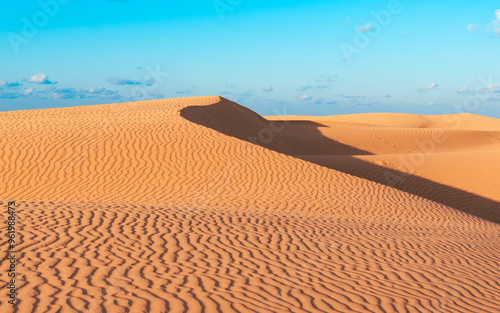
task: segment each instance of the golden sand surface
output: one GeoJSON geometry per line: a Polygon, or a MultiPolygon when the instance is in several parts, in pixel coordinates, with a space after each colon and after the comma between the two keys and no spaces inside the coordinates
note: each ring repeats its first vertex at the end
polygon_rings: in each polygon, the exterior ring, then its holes
{"type": "MultiPolygon", "coordinates": [[[[8,302],[7,252],[0,264],[0,312],[328,312],[500,312],[500,120],[471,114],[432,116],[385,113],[319,117],[309,116],[263,116],[224,98],[213,96],[64,108],[0,112],[0,203],[3,219],[7,220],[7,202],[16,200],[17,250],[16,280],[18,303],[14,308],[8,302]]],[[[6,240],[2,240],[2,252],[8,251],[6,240]]],[[[6,225],[0,229],[4,238],[6,225]]]]}

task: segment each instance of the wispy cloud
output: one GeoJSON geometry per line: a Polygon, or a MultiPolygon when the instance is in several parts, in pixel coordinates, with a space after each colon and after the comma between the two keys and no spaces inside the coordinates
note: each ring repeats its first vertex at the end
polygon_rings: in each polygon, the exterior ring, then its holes
{"type": "Polygon", "coordinates": [[[0,80],[0,87],[15,87],[20,86],[23,84],[16,82],[11,82],[9,83],[8,81],[4,80],[0,80]]]}
{"type": "Polygon", "coordinates": [[[470,25],[467,25],[467,29],[470,31],[475,32],[483,32],[481,31],[480,31],[478,27],[480,27],[476,24],[477,25],[472,24],[468,24],[470,25]]]}
{"type": "Polygon", "coordinates": [[[439,85],[436,83],[434,82],[432,83],[428,86],[424,88],[419,88],[418,91],[422,92],[427,91],[439,89],[438,88],[439,85]]]}
{"type": "Polygon", "coordinates": [[[52,95],[54,99],[72,99],[80,96],[77,91],[73,88],[62,88],[60,89],[55,90],[52,95]]]}
{"type": "Polygon", "coordinates": [[[372,31],[377,29],[374,26],[369,23],[366,23],[356,28],[356,32],[361,33],[372,31]]]}
{"type": "MultiPolygon", "coordinates": [[[[327,101],[325,98],[319,97],[313,97],[309,95],[305,94],[298,96],[298,99],[302,102],[306,102],[304,103],[319,105],[327,103],[327,101]]],[[[334,104],[334,102],[328,102],[328,104],[334,104]]]]}
{"type": "Polygon", "coordinates": [[[22,90],[18,88],[14,88],[6,89],[0,88],[0,99],[15,99],[32,95],[34,91],[34,88],[29,88],[22,90]]]}
{"type": "Polygon", "coordinates": [[[87,91],[88,94],[101,94],[107,90],[103,87],[91,87],[93,88],[89,88],[87,91]]]}
{"type": "Polygon", "coordinates": [[[313,98],[311,101],[312,104],[319,105],[324,104],[326,103],[326,99],[321,97],[319,98],[313,98]]]}
{"type": "Polygon", "coordinates": [[[304,85],[297,89],[297,91],[305,91],[310,89],[314,87],[313,86],[309,84],[305,85],[304,85]]]}
{"type": "Polygon", "coordinates": [[[457,90],[457,93],[461,94],[468,93],[469,91],[469,85],[467,84],[463,86],[457,90]]]}
{"type": "Polygon", "coordinates": [[[109,90],[103,87],[93,87],[95,88],[90,88],[86,90],[78,88],[54,88],[48,89],[44,92],[39,92],[42,93],[50,92],[53,98],[58,99],[75,99],[77,98],[82,99],[89,98],[112,99],[118,99],[125,98],[116,91],[109,90]]]}
{"type": "Polygon", "coordinates": [[[271,86],[267,86],[266,88],[265,86],[262,90],[265,92],[269,92],[274,91],[274,88],[271,86]]]}
{"type": "Polygon", "coordinates": [[[498,9],[494,12],[496,17],[496,19],[492,22],[495,26],[496,25],[500,26],[500,9],[498,9]]]}
{"type": "Polygon", "coordinates": [[[194,88],[195,87],[191,87],[189,88],[184,90],[178,91],[177,90],[176,94],[193,94],[195,93],[194,88]]]}
{"type": "Polygon", "coordinates": [[[166,98],[165,94],[158,92],[147,93],[148,98],[153,99],[162,99],[166,98]]]}
{"type": "Polygon", "coordinates": [[[144,79],[134,80],[126,78],[113,77],[109,77],[107,80],[110,84],[118,86],[131,85],[146,86],[150,86],[154,85],[156,81],[154,78],[144,79]]]}
{"type": "Polygon", "coordinates": [[[23,95],[26,96],[33,94],[34,90],[34,88],[32,87],[30,88],[28,88],[23,91],[23,95]]]}
{"type": "Polygon", "coordinates": [[[255,92],[252,90],[247,90],[243,92],[236,92],[224,91],[220,92],[220,95],[226,96],[231,100],[235,102],[241,101],[245,101],[250,99],[254,97],[255,96],[255,92]]]}
{"type": "Polygon", "coordinates": [[[298,98],[300,99],[298,100],[304,101],[308,101],[312,100],[312,97],[306,94],[302,95],[301,94],[298,98]]]}
{"type": "Polygon", "coordinates": [[[33,84],[46,85],[50,85],[41,90],[37,90],[33,87],[21,88],[23,84],[15,82],[11,83],[4,80],[0,80],[0,99],[13,99],[33,96],[39,99],[49,99],[48,97],[55,99],[82,99],[89,98],[112,99],[118,99],[125,98],[116,91],[110,90],[103,87],[95,87],[87,89],[69,87],[61,88],[54,86],[57,82],[51,81],[44,72],[23,80],[33,84]]]}
{"type": "Polygon", "coordinates": [[[319,90],[323,90],[328,89],[332,87],[332,83],[336,81],[338,77],[337,75],[332,75],[334,76],[328,75],[322,75],[317,79],[316,79],[314,83],[306,84],[296,89],[296,91],[303,92],[313,89],[319,90]]]}
{"type": "Polygon", "coordinates": [[[438,84],[434,82],[432,83],[427,87],[426,88],[426,89],[431,90],[436,89],[438,88],[438,84]]]}
{"type": "Polygon", "coordinates": [[[316,86],[317,89],[326,89],[332,86],[331,85],[329,82],[324,82],[326,83],[322,83],[316,86]]]}
{"type": "Polygon", "coordinates": [[[4,90],[0,89],[0,99],[14,99],[18,98],[22,96],[22,94],[18,91],[12,90],[14,91],[4,90]]]}
{"type": "Polygon", "coordinates": [[[482,93],[500,93],[500,84],[490,84],[490,85],[483,87],[481,90],[482,93]]]}
{"type": "Polygon", "coordinates": [[[366,96],[361,96],[353,95],[355,96],[350,95],[340,94],[337,96],[347,99],[366,99],[366,96]]]}
{"type": "Polygon", "coordinates": [[[316,81],[317,83],[328,82],[330,83],[333,82],[337,81],[338,77],[338,75],[320,75],[320,76],[316,81]]]}
{"type": "Polygon", "coordinates": [[[118,99],[125,98],[116,91],[110,90],[103,87],[98,87],[96,88],[91,88],[87,90],[84,91],[85,96],[88,97],[92,97],[94,96],[103,99],[118,99]]]}
{"type": "Polygon", "coordinates": [[[472,32],[481,33],[486,33],[491,32],[500,37],[500,9],[497,9],[494,13],[495,17],[495,21],[494,19],[490,24],[487,24],[482,30],[478,24],[469,24],[467,25],[467,29],[472,32]]]}

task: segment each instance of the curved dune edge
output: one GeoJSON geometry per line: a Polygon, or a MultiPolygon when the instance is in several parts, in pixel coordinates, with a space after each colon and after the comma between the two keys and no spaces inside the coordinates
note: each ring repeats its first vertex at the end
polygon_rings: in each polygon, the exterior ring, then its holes
{"type": "MultiPolygon", "coordinates": [[[[433,171],[451,155],[487,151],[490,160],[496,156],[498,132],[492,120],[487,128],[473,128],[486,123],[469,122],[463,129],[447,129],[449,140],[436,148],[435,158],[411,172],[427,179],[418,181],[428,188],[406,192],[369,178],[385,167],[405,170],[385,156],[414,154],[418,146],[414,141],[431,137],[440,129],[402,121],[391,126],[364,123],[366,119],[331,121],[297,119],[275,124],[253,112],[221,97],[196,97],[93,106],[0,113],[3,152],[0,156],[0,200],[18,200],[22,242],[19,248],[19,312],[319,312],[492,312],[500,310],[500,225],[494,222],[499,208],[494,188],[488,189],[477,181],[465,179],[475,170],[473,166],[457,179],[445,179],[446,171],[433,171]],[[446,190],[469,201],[484,197],[484,207],[458,210],[438,202],[441,196],[431,179],[448,184],[457,182],[446,190]],[[259,139],[259,131],[274,126],[273,141],[259,139]],[[471,193],[463,193],[464,185],[471,193]]],[[[4,297],[0,297],[0,311],[11,310],[4,297]]],[[[8,264],[4,259],[0,264],[0,272],[4,274],[8,264]]],[[[2,278],[0,290],[7,286],[2,278]]]]}

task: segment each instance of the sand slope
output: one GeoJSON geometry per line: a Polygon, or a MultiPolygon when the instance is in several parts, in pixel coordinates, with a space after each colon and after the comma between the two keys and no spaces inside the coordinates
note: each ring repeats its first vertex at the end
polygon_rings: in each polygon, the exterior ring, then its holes
{"type": "MultiPolygon", "coordinates": [[[[470,179],[475,154],[492,167],[488,179],[493,182],[500,129],[498,121],[474,116],[460,128],[446,128],[434,117],[361,116],[350,119],[286,117],[264,118],[243,107],[219,97],[173,99],[108,105],[1,113],[0,200],[18,200],[22,242],[18,259],[20,312],[375,312],[493,312],[500,309],[500,237],[498,192],[478,178],[470,179]],[[405,169],[391,158],[419,153],[412,141],[432,138],[446,132],[447,140],[436,145],[435,152],[403,178],[405,182],[391,186],[383,175],[405,169]],[[455,157],[470,168],[461,174],[447,176],[452,167],[434,172],[460,152],[471,158],[455,157]],[[450,199],[463,199],[454,208],[450,199]],[[373,137],[387,144],[374,143],[373,137]]],[[[5,290],[5,259],[0,265],[1,289],[5,290]]],[[[0,297],[1,311],[13,309],[0,297]]]]}
{"type": "Polygon", "coordinates": [[[500,184],[498,178],[500,171],[500,120],[471,114],[463,114],[432,116],[425,116],[406,114],[378,113],[337,116],[314,117],[304,116],[271,116],[268,120],[308,123],[314,123],[323,137],[352,148],[344,153],[330,154],[311,153],[305,154],[298,152],[295,156],[326,167],[400,189],[453,207],[500,224],[500,184]]]}

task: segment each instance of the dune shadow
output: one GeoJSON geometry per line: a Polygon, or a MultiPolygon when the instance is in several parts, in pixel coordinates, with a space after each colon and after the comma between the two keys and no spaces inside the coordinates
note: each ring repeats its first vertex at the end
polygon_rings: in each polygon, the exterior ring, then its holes
{"type": "Polygon", "coordinates": [[[180,114],[184,118],[194,123],[213,129],[220,133],[259,145],[266,148],[288,155],[368,155],[370,153],[329,139],[321,135],[317,128],[325,127],[321,124],[310,121],[269,121],[251,110],[231,101],[225,99],[217,103],[206,106],[190,106],[182,109],[180,114]]]}
{"type": "Polygon", "coordinates": [[[358,159],[355,155],[370,155],[371,153],[341,143],[326,137],[321,133],[320,128],[326,126],[310,121],[269,121],[251,110],[223,98],[220,102],[206,106],[191,106],[181,109],[181,116],[189,121],[216,131],[225,135],[237,138],[265,148],[319,165],[401,190],[442,204],[489,221],[500,224],[500,203],[469,192],[435,182],[421,177],[391,169],[358,159]]]}

